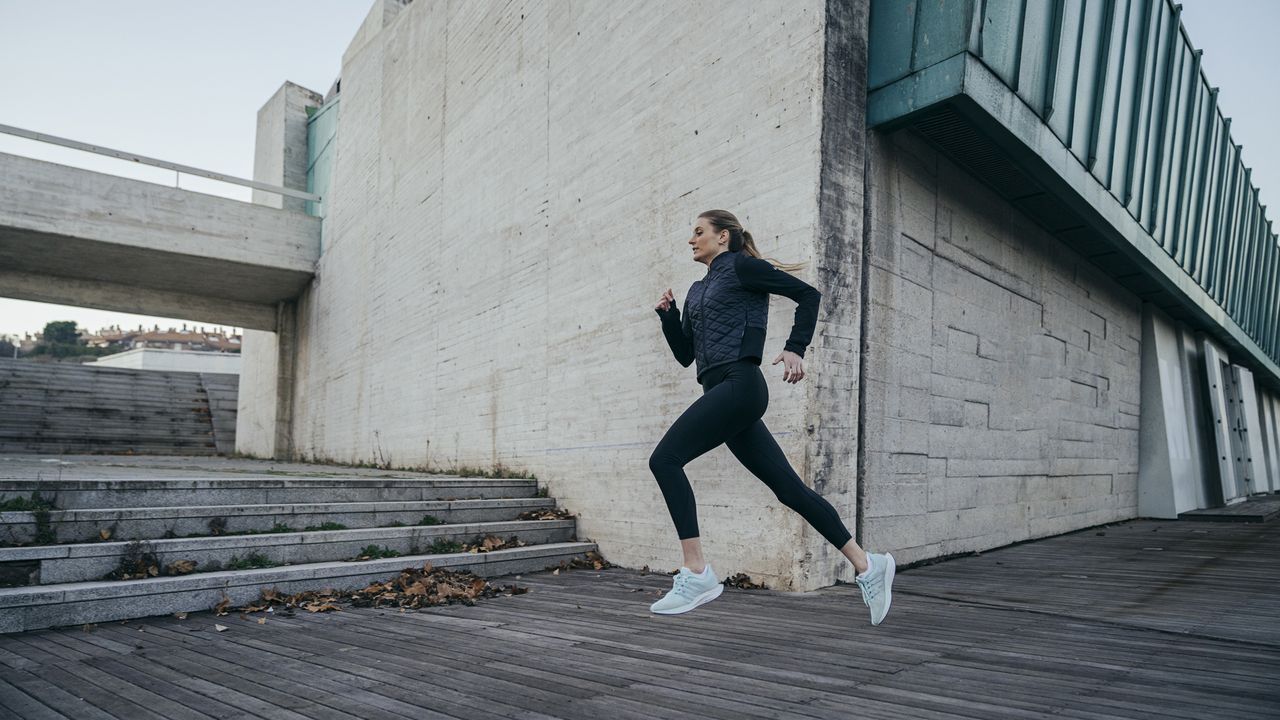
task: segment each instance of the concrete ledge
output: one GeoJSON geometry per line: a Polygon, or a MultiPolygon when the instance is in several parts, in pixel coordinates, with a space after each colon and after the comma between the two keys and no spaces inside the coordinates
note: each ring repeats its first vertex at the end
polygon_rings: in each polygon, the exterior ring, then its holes
{"type": "Polygon", "coordinates": [[[217,572],[131,581],[74,583],[36,588],[0,589],[0,632],[7,633],[65,625],[104,622],[180,612],[208,610],[225,598],[233,605],[244,605],[258,598],[262,589],[273,588],[284,593],[327,588],[341,590],[361,588],[373,582],[384,581],[408,567],[421,567],[426,561],[437,567],[469,571],[485,578],[540,569],[597,549],[595,542],[563,542],[478,553],[458,553],[438,555],[418,555],[359,562],[328,562],[278,568],[217,572]]]}
{"type": "MultiPolygon", "coordinates": [[[[149,540],[148,544],[161,565],[180,560],[196,561],[198,571],[214,562],[225,564],[234,556],[241,557],[253,553],[261,554],[275,564],[299,564],[341,560],[357,556],[369,544],[384,546],[405,555],[421,553],[421,547],[439,540],[466,542],[479,535],[493,534],[505,539],[516,535],[528,543],[566,542],[574,535],[576,519],[508,521],[317,531],[149,540]]],[[[0,568],[8,563],[35,563],[26,586],[99,581],[118,567],[130,544],[123,541],[0,549],[0,568]]]]}
{"type": "MultiPolygon", "coordinates": [[[[168,531],[178,536],[209,533],[209,520],[222,517],[227,532],[270,529],[278,523],[306,526],[335,522],[351,527],[374,527],[398,521],[413,524],[429,513],[447,523],[513,520],[523,511],[555,508],[555,499],[531,497],[438,501],[267,504],[60,510],[50,511],[48,520],[60,542],[72,541],[98,543],[100,529],[111,529],[113,538],[163,538],[168,531]]],[[[34,513],[26,511],[0,512],[0,541],[11,543],[32,542],[36,529],[34,513]]],[[[25,548],[0,548],[0,559],[21,557],[10,553],[25,548]]]]}
{"type": "Polygon", "coordinates": [[[0,501],[14,496],[27,497],[35,491],[52,500],[59,509],[149,507],[175,507],[195,505],[235,505],[310,502],[325,501],[329,502],[443,500],[457,498],[534,497],[537,493],[537,481],[530,479],[447,478],[443,479],[343,477],[333,478],[281,478],[277,476],[246,475],[236,479],[149,478],[145,480],[0,480],[0,501]]]}

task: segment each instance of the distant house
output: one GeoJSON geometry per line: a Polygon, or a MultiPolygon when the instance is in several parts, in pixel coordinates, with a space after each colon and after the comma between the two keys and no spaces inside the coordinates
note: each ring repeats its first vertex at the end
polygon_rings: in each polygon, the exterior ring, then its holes
{"type": "Polygon", "coordinates": [[[147,348],[190,351],[236,353],[240,352],[241,336],[210,331],[203,327],[188,329],[185,323],[180,330],[172,328],[161,330],[157,326],[150,330],[145,330],[140,327],[136,330],[123,330],[117,327],[109,328],[81,337],[85,343],[94,347],[117,347],[122,350],[147,348]]]}

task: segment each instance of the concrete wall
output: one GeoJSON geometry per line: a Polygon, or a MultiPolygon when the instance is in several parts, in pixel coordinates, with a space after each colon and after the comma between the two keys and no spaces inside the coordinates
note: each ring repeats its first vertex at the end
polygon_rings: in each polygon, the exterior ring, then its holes
{"type": "MultiPolygon", "coordinates": [[[[580,514],[579,535],[598,541],[606,557],[620,565],[674,567],[680,562],[675,530],[647,464],[648,455],[675,418],[701,394],[693,373],[671,358],[652,307],[669,286],[680,300],[706,267],[691,261],[685,242],[698,211],[723,207],[736,212],[769,257],[813,263],[803,278],[849,273],[818,256],[825,4],[774,1],[742,5],[726,1],[696,4],[414,3],[394,13],[379,2],[344,58],[334,172],[316,281],[300,299],[293,437],[300,456],[407,466],[507,468],[535,474],[564,506],[580,514]]],[[[808,549],[798,546],[804,524],[722,447],[690,463],[707,553],[722,573],[744,571],[774,586],[790,586],[808,549]]],[[[765,366],[772,396],[766,420],[799,472],[808,478],[811,443],[804,430],[815,387],[782,384],[780,366],[765,366]]],[[[767,352],[772,361],[788,333],[795,304],[778,296],[772,304],[767,352]]],[[[244,412],[267,397],[265,386],[239,395],[244,412]]],[[[829,360],[817,346],[805,359],[810,372],[829,360]]],[[[250,378],[255,335],[246,334],[246,379],[250,378]]],[[[850,407],[850,370],[836,389],[850,407]]],[[[835,347],[848,364],[849,332],[835,347]]],[[[830,422],[848,438],[851,424],[842,417],[830,422]]],[[[241,422],[241,443],[256,433],[241,422]]],[[[839,482],[853,484],[850,463],[839,482]]]]}
{"type": "Polygon", "coordinates": [[[1137,504],[1140,308],[1136,298],[909,132],[870,136],[868,282],[864,417],[865,487],[860,538],[866,548],[892,551],[900,562],[982,549],[1135,516],[1137,504]]]}

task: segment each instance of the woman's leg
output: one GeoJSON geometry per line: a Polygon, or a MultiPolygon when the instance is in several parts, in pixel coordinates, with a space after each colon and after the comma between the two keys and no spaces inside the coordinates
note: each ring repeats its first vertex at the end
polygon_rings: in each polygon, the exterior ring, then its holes
{"type": "Polygon", "coordinates": [[[729,378],[710,388],[677,418],[654,450],[649,460],[649,466],[659,485],[681,541],[686,567],[699,573],[705,566],[700,543],[694,495],[683,467],[691,461],[723,443],[760,416],[748,414],[752,408],[746,408],[739,402],[741,393],[736,393],[729,378]]]}
{"type": "MultiPolygon", "coordinates": [[[[747,469],[764,482],[786,506],[796,511],[852,562],[859,573],[867,571],[868,563],[865,551],[857,545],[836,511],[827,500],[806,485],[789,464],[784,454],[761,419],[757,419],[739,433],[725,441],[729,449],[747,469]]],[[[748,404],[767,406],[767,387],[762,374],[740,385],[739,392],[748,404]]]]}

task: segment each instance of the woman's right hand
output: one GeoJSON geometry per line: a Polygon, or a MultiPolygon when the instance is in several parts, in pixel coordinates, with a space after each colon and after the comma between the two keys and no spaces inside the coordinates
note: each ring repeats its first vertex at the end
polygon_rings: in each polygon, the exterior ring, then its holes
{"type": "Polygon", "coordinates": [[[671,289],[667,289],[663,295],[660,301],[656,304],[655,309],[664,312],[670,309],[675,302],[675,300],[671,289]]]}

